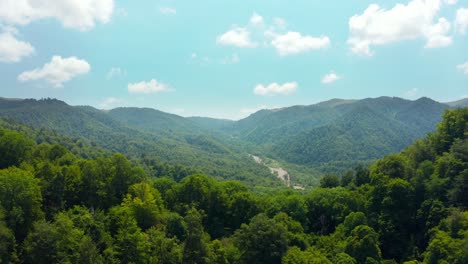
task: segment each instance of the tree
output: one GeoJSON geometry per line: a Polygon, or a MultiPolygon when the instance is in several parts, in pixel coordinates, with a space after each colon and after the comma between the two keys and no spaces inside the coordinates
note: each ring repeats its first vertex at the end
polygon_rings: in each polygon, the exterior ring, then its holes
{"type": "Polygon", "coordinates": [[[332,174],[328,174],[324,176],[323,176],[320,181],[320,187],[325,188],[332,188],[340,186],[340,181],[337,175],[332,174]]]}
{"type": "Polygon", "coordinates": [[[379,160],[371,166],[370,173],[372,178],[376,175],[383,175],[387,176],[391,178],[406,178],[408,169],[408,161],[403,155],[395,154],[393,155],[389,155],[379,160]]]}
{"type": "Polygon", "coordinates": [[[129,208],[124,206],[117,206],[111,209],[111,220],[114,230],[115,228],[114,241],[114,246],[118,260],[122,263],[133,263],[137,264],[142,263],[147,263],[148,259],[149,246],[147,235],[141,231],[137,224],[137,222],[129,208]]]}
{"type": "Polygon", "coordinates": [[[286,254],[282,259],[282,263],[285,264],[332,264],[332,262],[325,256],[320,253],[320,252],[313,248],[310,248],[305,251],[301,251],[298,247],[291,247],[286,254]]]}
{"type": "Polygon", "coordinates": [[[161,213],[163,209],[163,204],[161,196],[159,192],[148,184],[143,182],[132,185],[129,189],[129,193],[125,199],[122,205],[129,208],[132,211],[133,215],[137,222],[139,227],[144,231],[157,224],[161,219],[161,213]]]}
{"type": "Polygon", "coordinates": [[[34,146],[34,142],[30,139],[25,137],[23,134],[7,130],[0,129],[0,154],[1,152],[0,161],[0,169],[7,168],[11,166],[17,166],[23,161],[27,159],[33,146],[34,146]]]}
{"type": "Polygon", "coordinates": [[[373,260],[380,261],[381,257],[381,254],[379,246],[378,234],[370,227],[365,225],[359,225],[351,232],[351,236],[347,238],[346,253],[348,254],[357,260],[358,263],[365,263],[369,257],[373,259],[373,260]]]}
{"type": "Polygon", "coordinates": [[[150,228],[147,232],[148,237],[149,249],[149,262],[153,264],[176,264],[181,263],[182,255],[182,247],[177,242],[177,238],[170,238],[166,237],[165,233],[154,228],[150,228]]]}
{"type": "Polygon", "coordinates": [[[14,233],[17,241],[21,242],[26,236],[31,229],[34,221],[42,219],[43,215],[41,207],[42,198],[38,180],[29,172],[14,167],[9,169],[0,170],[0,203],[3,207],[5,211],[5,218],[7,225],[14,233]]]}
{"type": "Polygon", "coordinates": [[[285,226],[274,221],[275,220],[270,219],[264,214],[260,214],[251,219],[250,225],[243,224],[240,229],[235,232],[234,239],[235,244],[241,252],[241,263],[270,263],[281,263],[282,256],[286,253],[288,244],[287,234],[287,230],[285,226]]]}
{"type": "Polygon", "coordinates": [[[6,225],[5,220],[4,222],[5,214],[3,209],[0,205],[0,263],[13,263],[16,257],[15,240],[14,234],[13,233],[6,225]]]}
{"type": "Polygon", "coordinates": [[[202,220],[202,215],[199,211],[192,207],[187,213],[188,214],[184,217],[187,227],[187,237],[184,244],[183,251],[183,255],[182,262],[190,264],[200,264],[207,263],[208,259],[209,251],[207,243],[208,237],[203,229],[202,220]]]}
{"type": "Polygon", "coordinates": [[[49,263],[102,263],[102,259],[97,250],[95,245],[91,239],[84,234],[83,230],[76,228],[70,218],[64,214],[58,214],[55,221],[51,223],[44,221],[39,221],[35,223],[33,231],[28,236],[23,244],[24,258],[28,263],[48,264],[49,263]]]}
{"type": "Polygon", "coordinates": [[[447,152],[450,148],[455,140],[463,138],[466,128],[468,120],[468,108],[467,107],[454,110],[448,110],[444,113],[442,121],[437,125],[437,131],[435,135],[432,139],[432,143],[434,147],[438,154],[442,154],[443,152],[447,152]]]}

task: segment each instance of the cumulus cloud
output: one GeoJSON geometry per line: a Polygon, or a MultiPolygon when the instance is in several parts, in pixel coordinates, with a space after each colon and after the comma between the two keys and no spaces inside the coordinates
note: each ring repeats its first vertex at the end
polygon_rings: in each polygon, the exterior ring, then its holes
{"type": "Polygon", "coordinates": [[[25,25],[37,20],[49,18],[54,18],[60,21],[64,27],[77,29],[83,31],[89,30],[93,28],[97,22],[106,23],[110,20],[114,9],[114,0],[51,0],[47,1],[41,0],[2,0],[0,3],[0,20],[7,24],[15,25],[13,24],[25,25]]]}
{"type": "Polygon", "coordinates": [[[177,11],[175,8],[169,7],[161,7],[159,10],[161,14],[168,15],[176,15],[177,11]]]}
{"type": "Polygon", "coordinates": [[[457,69],[463,73],[463,74],[468,75],[468,61],[462,64],[457,65],[457,69]]]}
{"type": "Polygon", "coordinates": [[[256,13],[255,13],[251,16],[250,20],[250,24],[254,25],[255,26],[259,26],[263,25],[264,21],[263,17],[260,15],[256,13]]]}
{"type": "Polygon", "coordinates": [[[286,28],[287,24],[286,20],[282,18],[274,18],[274,27],[279,28],[277,29],[284,30],[286,28]]]}
{"type": "Polygon", "coordinates": [[[303,36],[298,32],[287,32],[286,34],[276,35],[270,43],[275,47],[277,51],[280,56],[284,56],[297,54],[313,50],[316,50],[326,48],[330,45],[330,39],[325,36],[319,37],[303,36]]]}
{"type": "Polygon", "coordinates": [[[455,26],[458,32],[465,34],[466,30],[468,27],[468,8],[461,8],[457,10],[456,15],[455,22],[455,26]]]}
{"type": "Polygon", "coordinates": [[[282,85],[281,85],[277,83],[272,83],[266,86],[262,84],[258,84],[254,89],[254,94],[261,95],[271,95],[280,94],[287,95],[292,93],[296,91],[298,86],[297,82],[289,82],[282,85]]]}
{"type": "Polygon", "coordinates": [[[18,80],[23,82],[27,81],[40,80],[44,80],[49,83],[57,87],[62,87],[64,82],[66,82],[76,77],[76,76],[88,73],[90,70],[90,65],[87,61],[79,59],[75,57],[64,58],[57,56],[53,56],[50,62],[45,64],[42,68],[37,68],[31,71],[26,71],[22,73],[18,76],[18,80]]]}
{"type": "MultiPolygon", "coordinates": [[[[419,38],[426,38],[426,48],[431,48],[447,46],[452,43],[452,39],[448,34],[450,30],[450,23],[444,18],[440,18],[435,22],[442,3],[448,3],[441,0],[413,0],[406,4],[397,4],[391,9],[387,10],[376,4],[372,4],[360,15],[354,15],[349,20],[349,27],[350,35],[348,42],[351,47],[352,52],[363,55],[372,56],[373,52],[371,46],[388,44],[404,40],[411,40],[419,38]]],[[[453,3],[453,1],[448,2],[453,3]]]]}
{"type": "Polygon", "coordinates": [[[108,97],[102,102],[98,105],[102,108],[107,109],[111,107],[113,105],[123,102],[123,100],[119,98],[112,97],[108,97]]]}
{"type": "Polygon", "coordinates": [[[439,18],[438,22],[435,24],[430,26],[426,29],[426,33],[427,41],[425,47],[428,48],[432,48],[443,47],[451,45],[453,41],[451,36],[447,36],[446,34],[449,33],[451,26],[450,22],[446,21],[448,20],[444,18],[439,18]]]}
{"type": "Polygon", "coordinates": [[[342,78],[334,72],[332,70],[331,72],[327,74],[324,76],[323,77],[321,81],[324,84],[329,84],[334,82],[342,78]]]}
{"type": "Polygon", "coordinates": [[[16,36],[18,32],[15,28],[9,27],[5,27],[0,35],[0,62],[5,62],[9,63],[14,62],[19,62],[25,57],[32,55],[35,51],[34,47],[30,43],[22,41],[17,39],[16,36]]]}
{"type": "Polygon", "coordinates": [[[118,67],[112,67],[109,71],[106,76],[107,79],[119,78],[120,77],[125,77],[127,74],[126,70],[122,69],[118,67]]]}
{"type": "Polygon", "coordinates": [[[130,93],[134,93],[147,94],[157,93],[170,91],[172,90],[169,86],[154,79],[151,80],[147,82],[144,81],[136,83],[129,83],[128,86],[128,90],[130,93]]]}
{"type": "Polygon", "coordinates": [[[263,17],[259,14],[253,13],[248,23],[244,26],[235,26],[230,30],[217,37],[216,41],[219,44],[239,47],[244,48],[267,47],[274,47],[280,56],[292,55],[325,48],[330,45],[330,39],[326,36],[316,37],[304,35],[299,32],[292,32],[294,31],[285,32],[287,24],[286,20],[277,17],[273,19],[272,23],[267,23],[263,17]]]}
{"type": "Polygon", "coordinates": [[[257,44],[252,41],[250,37],[251,33],[245,28],[240,27],[236,27],[232,29],[219,36],[218,35],[217,42],[218,44],[230,46],[235,46],[243,48],[252,48],[257,46],[257,44]]]}

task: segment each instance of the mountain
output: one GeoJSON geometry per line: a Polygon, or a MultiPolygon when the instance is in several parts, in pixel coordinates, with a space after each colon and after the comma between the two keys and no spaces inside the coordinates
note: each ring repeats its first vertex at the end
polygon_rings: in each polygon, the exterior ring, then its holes
{"type": "Polygon", "coordinates": [[[275,160],[317,168],[323,172],[335,172],[354,165],[360,162],[369,162],[385,155],[398,152],[419,138],[434,130],[436,125],[441,119],[442,114],[449,106],[424,97],[414,101],[393,97],[380,97],[357,100],[348,100],[336,99],[308,106],[296,106],[271,110],[262,110],[236,123],[230,133],[254,145],[256,150],[275,160]]]}
{"type": "Polygon", "coordinates": [[[199,132],[200,128],[193,122],[183,117],[149,108],[144,108],[129,107],[125,108],[118,108],[108,111],[107,114],[114,119],[130,127],[149,132],[153,132],[165,134],[170,134],[178,131],[195,132],[199,132]]]}
{"type": "Polygon", "coordinates": [[[87,106],[72,106],[55,99],[0,99],[0,117],[12,119],[33,127],[49,129],[68,136],[80,139],[111,151],[121,152],[136,159],[151,157],[167,162],[196,167],[208,174],[219,178],[243,180],[255,184],[271,184],[275,179],[264,164],[256,164],[248,154],[253,154],[262,158],[270,166],[286,169],[295,183],[315,184],[322,173],[336,173],[362,162],[368,163],[391,153],[399,152],[414,141],[435,130],[435,126],[441,119],[442,113],[452,105],[459,105],[463,102],[444,104],[424,97],[413,101],[395,97],[380,97],[357,100],[334,99],[309,106],[295,106],[259,111],[242,120],[236,121],[199,117],[183,117],[148,108],[125,107],[104,111],[87,106]]]}
{"type": "Polygon", "coordinates": [[[103,111],[87,106],[71,106],[61,101],[54,99],[48,99],[36,100],[32,99],[18,100],[10,100],[0,99],[0,117],[14,120],[32,127],[41,128],[56,131],[64,135],[76,138],[80,138],[91,144],[96,145],[111,151],[120,152],[137,159],[150,157],[167,162],[195,167],[208,174],[215,177],[229,179],[235,179],[253,183],[270,185],[278,183],[265,167],[256,163],[244,153],[240,153],[234,148],[229,148],[226,144],[211,136],[196,131],[202,129],[189,120],[173,115],[151,109],[122,108],[109,111],[103,111]]]}
{"type": "Polygon", "coordinates": [[[464,107],[468,107],[468,98],[464,98],[456,101],[444,103],[446,104],[453,108],[464,107]]]}

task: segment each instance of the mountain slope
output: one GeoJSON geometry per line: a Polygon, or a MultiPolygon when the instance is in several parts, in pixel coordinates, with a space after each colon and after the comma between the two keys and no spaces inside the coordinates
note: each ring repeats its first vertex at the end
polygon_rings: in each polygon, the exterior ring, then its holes
{"type": "MultiPolygon", "coordinates": [[[[91,143],[112,151],[118,151],[135,158],[148,157],[154,157],[163,161],[195,167],[212,176],[227,179],[234,179],[270,185],[276,182],[274,177],[262,166],[257,164],[247,156],[229,148],[216,139],[207,135],[192,133],[188,133],[185,129],[191,122],[180,117],[170,116],[174,119],[165,120],[168,125],[161,129],[150,129],[155,126],[159,123],[155,119],[147,126],[144,121],[140,121],[133,117],[127,115],[129,123],[125,124],[116,119],[110,114],[91,107],[78,106],[74,107],[56,99],[32,100],[28,99],[18,101],[0,100],[0,117],[13,119],[21,123],[34,127],[53,130],[68,136],[81,138],[91,143]],[[175,132],[171,133],[172,128],[175,132]]],[[[151,119],[151,113],[145,120],[151,119]]],[[[164,113],[165,118],[170,115],[164,113]]],[[[120,112],[121,116],[125,116],[120,112]]]]}
{"type": "Polygon", "coordinates": [[[245,119],[238,121],[231,133],[255,145],[257,150],[267,156],[283,162],[304,165],[318,169],[323,172],[335,172],[354,165],[359,162],[369,162],[388,154],[400,151],[417,139],[422,137],[435,129],[435,125],[441,120],[441,115],[448,106],[434,101],[428,98],[422,98],[412,101],[394,97],[381,97],[359,100],[344,100],[336,99],[309,106],[297,106],[274,110],[263,110],[252,115],[245,119]]]}

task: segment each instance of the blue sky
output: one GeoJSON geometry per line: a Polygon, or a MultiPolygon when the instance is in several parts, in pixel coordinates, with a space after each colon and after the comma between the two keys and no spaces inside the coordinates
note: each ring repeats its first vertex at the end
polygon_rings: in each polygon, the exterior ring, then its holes
{"type": "Polygon", "coordinates": [[[239,119],[261,108],[273,108],[301,104],[310,104],[334,98],[360,98],[384,96],[396,96],[412,99],[426,96],[443,102],[468,97],[468,0],[355,1],[269,0],[235,1],[227,0],[167,1],[60,0],[45,2],[41,0],[0,0],[0,97],[35,98],[54,97],[75,105],[87,105],[107,109],[122,106],[150,107],[185,116],[196,115],[239,119]]]}

